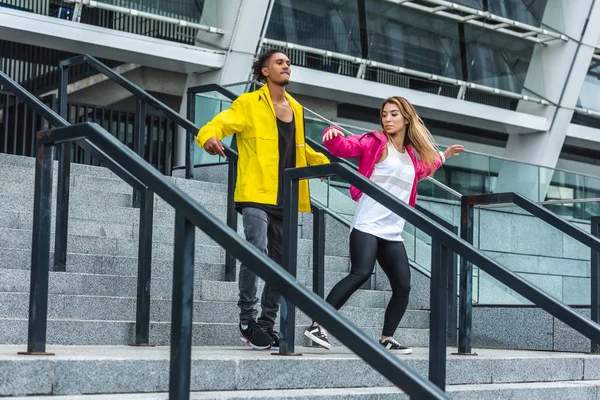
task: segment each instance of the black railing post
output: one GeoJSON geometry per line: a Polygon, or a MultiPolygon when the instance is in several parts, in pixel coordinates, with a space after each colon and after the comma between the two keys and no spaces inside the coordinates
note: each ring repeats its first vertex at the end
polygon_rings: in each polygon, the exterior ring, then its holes
{"type": "Polygon", "coordinates": [[[35,172],[35,181],[33,227],[31,259],[30,298],[28,328],[28,339],[27,351],[18,354],[46,354],[47,313],[48,309],[48,293],[50,258],[51,220],[52,211],[53,162],[55,150],[54,144],[38,145],[35,172]]]}
{"type": "MultiPolygon", "coordinates": [[[[144,134],[146,126],[145,122],[146,120],[146,104],[144,100],[140,98],[137,98],[136,107],[136,111],[134,123],[133,142],[133,149],[140,157],[144,158],[145,148],[145,134],[144,134]]],[[[138,190],[134,188],[133,195],[132,207],[137,208],[141,206],[142,198],[142,193],[138,190]]]]}
{"type": "MultiPolygon", "coordinates": [[[[472,319],[472,263],[465,258],[461,256],[460,275],[459,317],[458,354],[468,355],[472,354],[471,341],[472,319]]],[[[462,239],[473,245],[474,215],[474,205],[470,204],[467,197],[461,198],[461,230],[460,234],[462,239]]]]}
{"type": "Polygon", "coordinates": [[[324,298],[325,263],[325,211],[319,207],[312,206],[313,220],[313,291],[322,298],[324,298]]]}
{"type": "Polygon", "coordinates": [[[446,372],[446,346],[447,306],[447,297],[445,292],[447,289],[447,274],[445,270],[447,266],[450,255],[450,251],[437,239],[433,238],[431,248],[432,253],[431,264],[430,303],[430,338],[429,361],[429,380],[441,389],[445,391],[446,372]]]}
{"type": "MultiPolygon", "coordinates": [[[[54,263],[53,270],[66,272],[68,232],[68,224],[70,185],[71,151],[72,142],[66,142],[59,145],[57,151],[60,152],[58,165],[57,192],[56,222],[55,231],[54,263]]],[[[67,118],[67,107],[68,67],[59,66],[59,80],[58,99],[59,115],[65,119],[67,118]]]]}
{"type": "Polygon", "coordinates": [[[194,268],[195,226],[187,219],[183,213],[176,211],[173,274],[171,342],[169,400],[188,400],[190,390],[192,333],[194,268]]]}
{"type": "Polygon", "coordinates": [[[150,305],[151,283],[153,227],[153,215],[154,193],[151,189],[147,188],[142,192],[141,199],[139,229],[138,262],[137,296],[136,307],[136,334],[135,345],[149,345],[150,316],[150,305]]]}
{"type": "MultiPolygon", "coordinates": [[[[591,320],[597,323],[600,323],[600,281],[599,277],[600,257],[600,253],[593,248],[591,248],[591,320]]],[[[591,234],[600,238],[600,216],[593,216],[591,219],[591,234]]],[[[600,343],[592,339],[591,342],[591,352],[595,354],[600,354],[600,343]]]]}
{"type": "MultiPolygon", "coordinates": [[[[185,179],[194,179],[194,167],[195,139],[197,132],[188,131],[186,135],[186,144],[185,167],[185,179]]],[[[188,90],[187,95],[187,119],[193,123],[195,123],[195,94],[188,90]]]]}
{"type": "MultiPolygon", "coordinates": [[[[458,258],[456,253],[452,252],[451,256],[446,259],[447,264],[446,269],[447,275],[447,295],[448,299],[447,304],[448,309],[447,318],[447,324],[448,328],[447,335],[447,340],[452,346],[456,346],[458,341],[458,267],[457,269],[458,258]]],[[[458,227],[453,225],[452,229],[453,233],[458,236],[458,227]]]]}
{"type": "MultiPolygon", "coordinates": [[[[283,214],[283,253],[282,266],[294,277],[296,277],[297,267],[298,219],[298,179],[293,179],[289,176],[292,169],[289,169],[284,172],[284,194],[283,201],[284,205],[283,214]]],[[[295,317],[296,313],[295,306],[282,295],[280,310],[280,326],[281,336],[279,353],[289,355],[294,354],[295,342],[295,317]]]]}
{"type": "MultiPolygon", "coordinates": [[[[238,215],[235,206],[234,197],[237,175],[237,158],[233,157],[229,157],[228,172],[227,206],[227,225],[233,230],[237,231],[238,219],[238,215]]],[[[228,251],[226,252],[225,271],[225,281],[235,281],[236,277],[236,258],[228,251]]]]}

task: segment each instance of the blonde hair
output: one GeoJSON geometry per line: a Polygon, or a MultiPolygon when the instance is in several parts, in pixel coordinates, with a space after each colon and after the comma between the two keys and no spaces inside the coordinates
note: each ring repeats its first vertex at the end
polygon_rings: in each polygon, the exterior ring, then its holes
{"type": "MultiPolygon", "coordinates": [[[[384,100],[381,106],[380,117],[382,118],[383,110],[386,104],[391,103],[397,105],[401,113],[408,122],[404,142],[404,146],[410,145],[417,153],[421,162],[426,164],[431,168],[439,157],[439,151],[431,134],[418,114],[410,102],[404,98],[399,96],[394,96],[384,100]]],[[[382,120],[380,119],[382,130],[391,142],[391,136],[387,133],[382,120]]]]}

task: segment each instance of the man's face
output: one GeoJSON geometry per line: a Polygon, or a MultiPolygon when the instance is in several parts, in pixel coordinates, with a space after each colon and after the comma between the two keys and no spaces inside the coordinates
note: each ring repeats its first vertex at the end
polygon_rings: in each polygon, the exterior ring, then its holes
{"type": "Polygon", "coordinates": [[[289,84],[290,80],[291,72],[291,66],[289,58],[285,54],[281,53],[274,53],[267,61],[265,67],[262,68],[262,72],[268,81],[281,86],[285,86],[289,84]]]}

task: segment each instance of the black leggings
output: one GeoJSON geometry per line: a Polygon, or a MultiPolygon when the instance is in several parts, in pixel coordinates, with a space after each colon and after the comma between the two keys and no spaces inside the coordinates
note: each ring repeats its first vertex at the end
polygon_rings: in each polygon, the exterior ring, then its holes
{"type": "Polygon", "coordinates": [[[382,332],[382,336],[393,336],[406,310],[408,304],[410,288],[410,269],[405,248],[402,241],[390,241],[382,239],[370,234],[353,229],[350,235],[350,246],[351,272],[333,287],[326,300],[338,310],[344,305],[354,292],[358,290],[369,278],[374,270],[375,262],[377,260],[390,281],[392,292],[391,298],[386,309],[384,324],[382,332]]]}

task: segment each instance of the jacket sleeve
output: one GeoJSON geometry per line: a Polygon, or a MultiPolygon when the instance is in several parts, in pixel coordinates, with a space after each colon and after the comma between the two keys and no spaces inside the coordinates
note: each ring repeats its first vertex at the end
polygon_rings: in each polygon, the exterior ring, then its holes
{"type": "MultiPolygon", "coordinates": [[[[363,153],[363,149],[359,141],[362,136],[353,135],[347,137],[337,136],[329,140],[324,142],[325,147],[334,155],[338,157],[347,158],[355,158],[360,157],[363,153]]],[[[334,127],[329,127],[324,131],[323,136],[325,134],[334,127]]]]}
{"type": "Polygon", "coordinates": [[[433,175],[434,172],[441,167],[445,159],[442,152],[439,152],[439,159],[436,160],[432,166],[426,163],[421,162],[420,160],[417,160],[416,170],[417,180],[419,181],[433,175]]]}
{"type": "Polygon", "coordinates": [[[323,154],[319,152],[317,152],[313,149],[307,144],[305,144],[305,148],[307,163],[310,165],[316,165],[329,164],[330,162],[328,158],[323,154]]]}
{"type": "Polygon", "coordinates": [[[243,98],[241,96],[233,102],[230,108],[219,113],[209,122],[200,129],[195,140],[199,147],[203,147],[207,140],[212,137],[216,137],[218,140],[222,140],[223,138],[242,131],[245,127],[246,117],[244,110],[243,98]]]}

